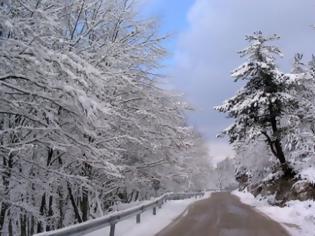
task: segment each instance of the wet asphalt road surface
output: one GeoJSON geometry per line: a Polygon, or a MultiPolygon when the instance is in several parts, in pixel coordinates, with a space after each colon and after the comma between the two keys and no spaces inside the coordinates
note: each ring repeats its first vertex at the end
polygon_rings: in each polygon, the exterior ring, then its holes
{"type": "Polygon", "coordinates": [[[240,202],[240,200],[235,196],[225,192],[219,192],[215,193],[212,193],[210,198],[199,201],[191,205],[184,214],[176,219],[176,220],[155,236],[289,236],[286,230],[278,223],[270,219],[270,218],[255,210],[251,207],[240,202]]]}

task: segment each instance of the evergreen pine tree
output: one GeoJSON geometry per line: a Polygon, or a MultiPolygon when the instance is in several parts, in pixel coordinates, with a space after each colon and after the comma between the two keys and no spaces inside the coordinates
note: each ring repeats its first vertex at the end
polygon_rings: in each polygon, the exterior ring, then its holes
{"type": "Polygon", "coordinates": [[[275,62],[275,57],[281,55],[279,48],[268,44],[268,42],[280,39],[277,35],[266,37],[260,32],[256,32],[251,36],[247,36],[246,39],[250,44],[247,48],[239,52],[241,57],[245,57],[249,60],[233,71],[232,76],[237,81],[241,80],[245,82],[245,86],[233,97],[224,102],[224,104],[215,108],[216,110],[226,113],[235,120],[234,124],[221,133],[228,136],[230,143],[236,144],[245,143],[256,140],[260,137],[264,137],[272,153],[279,161],[283,171],[286,176],[293,176],[293,170],[289,165],[285,156],[282,142],[290,126],[287,121],[287,115],[291,113],[298,108],[298,101],[288,91],[290,78],[288,76],[280,72],[275,62]]]}

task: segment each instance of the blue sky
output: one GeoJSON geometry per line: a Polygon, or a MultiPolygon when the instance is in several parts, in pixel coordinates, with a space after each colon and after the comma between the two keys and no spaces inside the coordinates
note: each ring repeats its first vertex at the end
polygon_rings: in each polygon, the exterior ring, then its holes
{"type": "Polygon", "coordinates": [[[241,85],[234,83],[230,76],[230,71],[244,62],[236,52],[246,47],[245,36],[259,30],[266,34],[280,34],[281,40],[277,43],[285,57],[277,59],[279,66],[284,72],[288,72],[293,61],[294,54],[298,52],[304,54],[307,62],[315,52],[315,31],[310,26],[315,23],[315,0],[203,0],[145,0],[147,5],[144,11],[146,15],[159,16],[161,20],[161,33],[173,33],[173,37],[165,44],[172,55],[165,61],[166,67],[162,72],[166,71],[172,87],[184,94],[186,100],[193,104],[196,110],[188,116],[190,124],[196,127],[208,141],[212,155],[221,159],[228,155],[232,155],[231,147],[223,140],[218,140],[215,135],[231,123],[225,116],[214,111],[213,107],[220,104],[235,93],[241,85]]]}
{"type": "MultiPolygon", "coordinates": [[[[195,4],[196,0],[183,0],[179,1],[173,0],[148,0],[144,8],[144,15],[151,17],[158,17],[160,21],[160,29],[162,34],[171,34],[171,37],[164,44],[169,52],[169,55],[163,63],[165,66],[161,73],[166,73],[173,88],[179,92],[184,94],[184,97],[195,107],[196,111],[187,115],[190,124],[202,133],[209,143],[211,151],[211,156],[215,159],[220,160],[225,157],[232,155],[231,147],[228,146],[224,140],[216,140],[215,135],[220,131],[216,130],[211,130],[211,127],[206,124],[210,122],[210,117],[206,115],[213,105],[205,99],[204,101],[196,101],[196,96],[195,95],[199,91],[190,91],[181,81],[177,74],[177,67],[178,53],[183,36],[191,27],[189,20],[189,14],[195,4]]],[[[219,118],[224,120],[226,119],[218,114],[219,118]]]]}
{"type": "Polygon", "coordinates": [[[148,16],[158,17],[160,21],[160,29],[162,34],[170,34],[170,38],[164,43],[165,46],[168,50],[170,54],[168,58],[163,62],[169,69],[174,62],[174,55],[178,41],[180,33],[184,31],[188,28],[187,14],[193,5],[195,1],[193,0],[182,0],[178,1],[170,0],[148,0],[144,8],[145,15],[148,16]]]}
{"type": "MultiPolygon", "coordinates": [[[[156,16],[160,18],[161,24],[161,31],[165,33],[173,32],[178,33],[184,30],[188,27],[187,14],[194,3],[194,0],[181,0],[179,5],[178,1],[164,0],[148,0],[148,4],[147,2],[144,9],[146,15],[151,16],[156,16]]],[[[174,46],[174,40],[172,40],[174,46]]]]}

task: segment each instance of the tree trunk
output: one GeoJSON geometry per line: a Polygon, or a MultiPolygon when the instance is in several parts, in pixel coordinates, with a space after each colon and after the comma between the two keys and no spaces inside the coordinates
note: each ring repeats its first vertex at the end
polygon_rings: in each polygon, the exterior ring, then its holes
{"type": "Polygon", "coordinates": [[[64,227],[64,210],[63,212],[64,206],[64,198],[62,190],[62,187],[59,187],[58,192],[58,200],[59,198],[58,202],[59,216],[59,220],[57,226],[57,228],[61,228],[64,227]]]}
{"type": "MultiPolygon", "coordinates": [[[[80,202],[80,207],[82,215],[82,221],[84,222],[88,220],[90,210],[89,207],[89,194],[88,189],[84,186],[82,186],[82,192],[80,202]]],[[[90,178],[92,170],[92,168],[88,163],[84,163],[82,170],[84,174],[87,178],[90,178]]],[[[89,138],[89,142],[92,142],[91,138],[89,138]]]]}
{"type": "Polygon", "coordinates": [[[35,219],[33,215],[28,221],[29,222],[28,231],[28,235],[32,235],[36,232],[34,232],[35,230],[34,225],[35,227],[35,219]]]}
{"type": "Polygon", "coordinates": [[[89,212],[89,207],[88,190],[84,187],[82,187],[82,195],[80,203],[80,206],[82,214],[82,221],[84,222],[88,220],[89,212]]]}
{"type": "Polygon", "coordinates": [[[1,233],[4,229],[4,226],[5,216],[8,209],[9,205],[3,202],[2,201],[0,215],[0,236],[2,236],[2,233],[1,233]]]}
{"type": "Polygon", "coordinates": [[[49,231],[54,229],[53,225],[54,226],[52,219],[53,214],[54,214],[52,206],[53,204],[53,196],[49,196],[48,211],[49,222],[47,222],[46,227],[46,231],[49,231]]]}
{"type": "MultiPolygon", "coordinates": [[[[43,216],[45,215],[47,210],[46,205],[46,194],[45,192],[42,196],[40,208],[40,215],[43,216]]],[[[42,222],[40,221],[39,220],[37,227],[37,233],[39,233],[43,232],[44,228],[43,230],[42,222]]]]}
{"type": "Polygon", "coordinates": [[[22,214],[21,216],[20,214],[20,222],[21,230],[20,228],[21,232],[20,231],[21,235],[22,236],[27,236],[27,219],[26,214],[22,214]]]}
{"type": "Polygon", "coordinates": [[[283,171],[285,176],[289,177],[293,177],[294,176],[294,172],[287,162],[284,154],[281,142],[279,135],[279,130],[278,130],[276,117],[274,116],[272,112],[273,112],[272,108],[270,107],[271,118],[270,121],[272,128],[273,135],[271,136],[275,137],[275,140],[270,140],[269,143],[271,144],[269,144],[273,154],[274,154],[279,161],[281,165],[281,167],[283,171]]]}
{"type": "Polygon", "coordinates": [[[13,218],[10,218],[9,223],[8,230],[9,236],[14,236],[13,233],[12,219],[13,218]]]}
{"type": "Polygon", "coordinates": [[[69,183],[68,182],[68,186],[67,186],[70,199],[71,203],[72,204],[76,219],[77,219],[79,223],[82,223],[83,222],[80,214],[79,209],[75,201],[74,197],[72,193],[72,190],[69,183]]]}
{"type": "MultiPolygon", "coordinates": [[[[13,167],[13,155],[11,154],[9,154],[7,160],[4,156],[3,159],[3,167],[5,168],[5,172],[2,175],[2,183],[4,187],[4,194],[8,197],[9,189],[11,174],[11,170],[13,167]]],[[[3,201],[2,201],[0,213],[0,236],[2,235],[1,231],[2,232],[4,228],[5,217],[7,212],[9,208],[9,204],[3,201]]]]}

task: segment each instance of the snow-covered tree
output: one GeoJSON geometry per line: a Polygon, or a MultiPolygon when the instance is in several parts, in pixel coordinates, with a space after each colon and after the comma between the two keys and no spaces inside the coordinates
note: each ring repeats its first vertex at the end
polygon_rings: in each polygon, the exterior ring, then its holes
{"type": "Polygon", "coordinates": [[[238,188],[237,187],[237,186],[235,178],[235,167],[234,160],[228,157],[223,160],[219,162],[214,170],[214,179],[211,181],[214,181],[216,188],[220,189],[221,190],[229,189],[229,190],[238,188]]]}
{"type": "Polygon", "coordinates": [[[302,62],[303,56],[302,54],[297,54],[294,59],[293,68],[290,74],[288,74],[290,85],[290,94],[296,97],[299,102],[299,107],[294,112],[294,116],[290,116],[289,124],[291,124],[291,128],[286,137],[285,142],[286,143],[285,147],[287,154],[294,166],[295,170],[299,172],[306,167],[314,166],[314,156],[315,148],[314,144],[315,140],[315,135],[314,131],[315,125],[314,121],[315,111],[315,88],[314,63],[314,57],[308,66],[302,62]]]}
{"type": "Polygon", "coordinates": [[[267,147],[263,138],[260,139],[254,141],[256,142],[251,142],[251,145],[240,145],[236,148],[235,153],[235,174],[236,178],[240,183],[240,185],[249,184],[255,184],[259,183],[269,175],[272,171],[273,167],[277,166],[277,160],[273,156],[268,145],[267,147]]]}
{"type": "MultiPolygon", "coordinates": [[[[160,173],[189,174],[200,173],[197,167],[191,168],[182,168],[182,160],[188,160],[187,147],[198,147],[194,142],[196,138],[191,128],[184,122],[184,111],[187,107],[180,97],[162,89],[157,84],[158,77],[153,72],[159,65],[159,60],[166,54],[160,42],[165,38],[158,35],[157,22],[140,18],[132,1],[126,0],[27,0],[12,1],[0,0],[0,182],[0,235],[31,235],[37,232],[59,228],[100,216],[110,210],[115,201],[123,199],[132,199],[136,195],[143,197],[152,195],[152,178],[162,182],[167,178],[160,173]]],[[[164,191],[172,190],[174,185],[165,185],[164,191]]]]}
{"type": "Polygon", "coordinates": [[[264,36],[261,32],[258,32],[246,37],[250,44],[248,47],[240,52],[242,57],[245,57],[249,60],[232,72],[232,76],[236,81],[243,80],[245,84],[242,89],[238,91],[237,95],[228,100],[221,106],[216,107],[217,111],[227,113],[229,117],[234,118],[235,121],[233,125],[224,131],[224,134],[228,136],[231,143],[246,142],[252,141],[263,136],[271,151],[281,164],[283,170],[286,175],[292,176],[293,172],[287,161],[284,153],[283,142],[284,137],[290,130],[290,124],[286,124],[293,118],[289,116],[296,116],[292,112],[296,110],[299,104],[297,98],[288,92],[288,87],[290,83],[288,76],[280,72],[275,62],[275,56],[281,55],[280,51],[277,47],[269,45],[268,42],[279,39],[276,35],[269,37],[264,36]]]}

